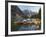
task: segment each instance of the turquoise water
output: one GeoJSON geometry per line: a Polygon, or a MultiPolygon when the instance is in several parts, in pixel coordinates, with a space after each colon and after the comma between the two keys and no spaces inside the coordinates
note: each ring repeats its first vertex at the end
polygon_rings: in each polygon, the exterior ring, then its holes
{"type": "Polygon", "coordinates": [[[21,31],[26,31],[31,30],[35,30],[40,29],[36,27],[38,26],[32,25],[30,26],[18,26],[17,25],[16,30],[21,31]]]}

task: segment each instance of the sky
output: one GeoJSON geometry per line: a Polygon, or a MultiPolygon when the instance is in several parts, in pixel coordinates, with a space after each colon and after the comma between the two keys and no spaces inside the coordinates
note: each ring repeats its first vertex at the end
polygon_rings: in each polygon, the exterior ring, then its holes
{"type": "Polygon", "coordinates": [[[25,10],[29,10],[33,12],[37,12],[38,14],[40,7],[41,6],[28,6],[22,5],[18,5],[18,6],[22,11],[25,10]]]}

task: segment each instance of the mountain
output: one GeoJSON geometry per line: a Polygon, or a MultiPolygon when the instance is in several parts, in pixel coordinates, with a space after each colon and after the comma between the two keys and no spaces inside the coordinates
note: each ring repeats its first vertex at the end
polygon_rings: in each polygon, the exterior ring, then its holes
{"type": "Polygon", "coordinates": [[[17,6],[11,6],[11,15],[14,16],[17,14],[19,14],[21,16],[30,16],[38,14],[37,13],[27,9],[28,10],[23,10],[23,11],[17,6]]]}
{"type": "Polygon", "coordinates": [[[30,10],[31,11],[27,10],[25,10],[23,12],[25,17],[26,16],[30,16],[38,14],[37,13],[30,10]]]}

